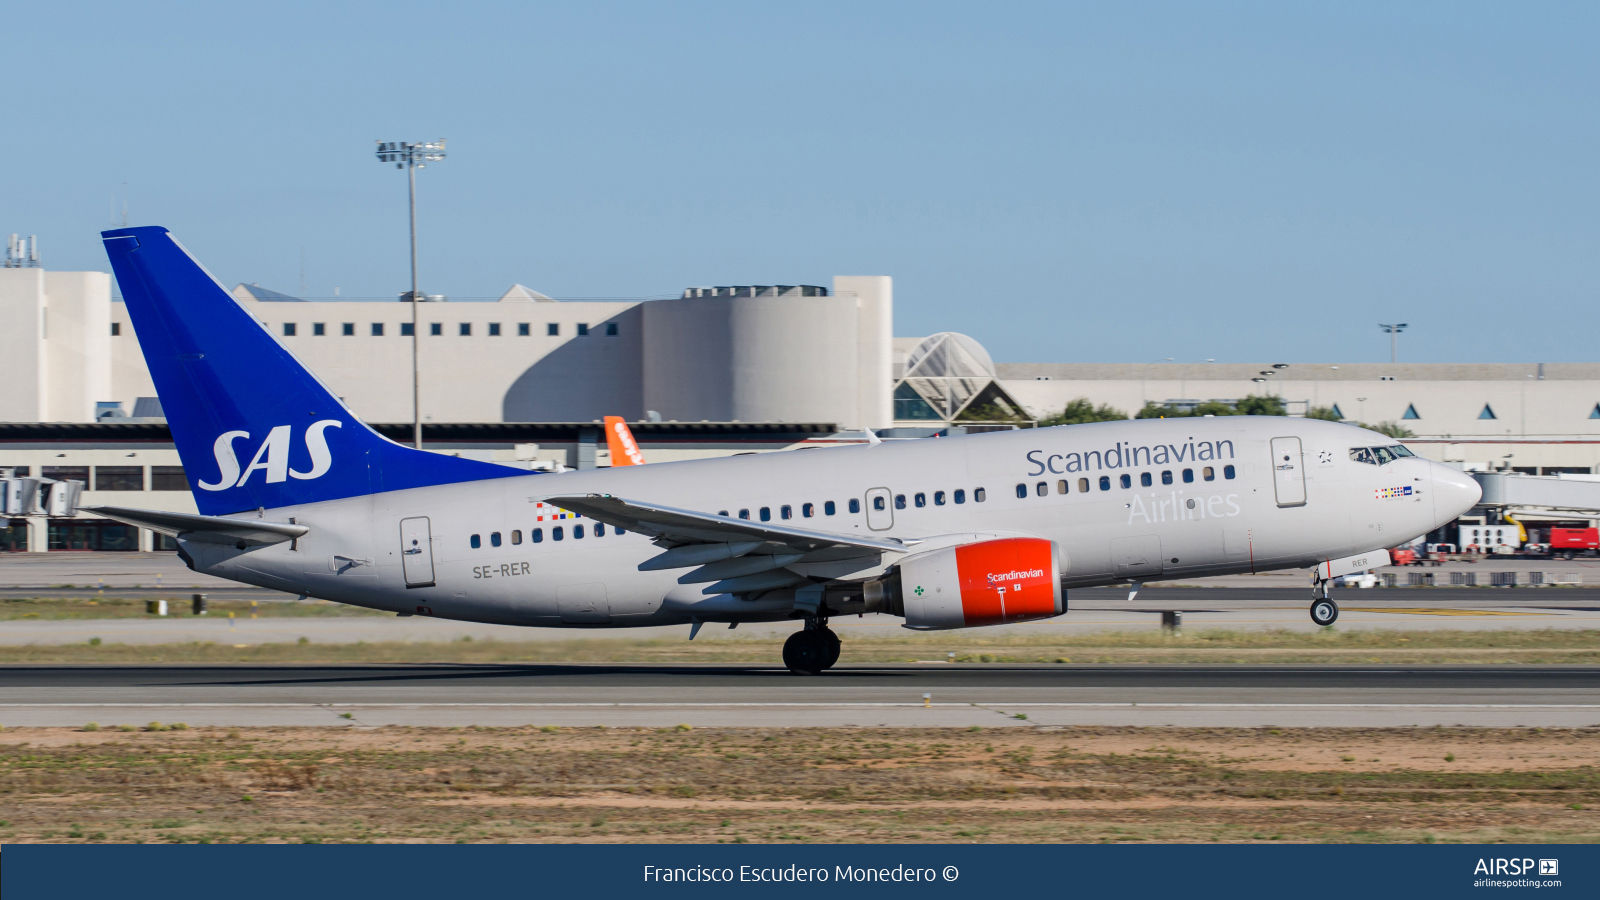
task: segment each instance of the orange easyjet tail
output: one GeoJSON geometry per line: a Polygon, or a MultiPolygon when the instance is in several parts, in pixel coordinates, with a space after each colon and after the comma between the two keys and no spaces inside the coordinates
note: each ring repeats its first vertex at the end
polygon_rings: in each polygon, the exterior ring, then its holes
{"type": "Polygon", "coordinates": [[[612,466],[643,465],[646,461],[623,417],[617,416],[605,416],[604,421],[606,435],[612,466]]]}

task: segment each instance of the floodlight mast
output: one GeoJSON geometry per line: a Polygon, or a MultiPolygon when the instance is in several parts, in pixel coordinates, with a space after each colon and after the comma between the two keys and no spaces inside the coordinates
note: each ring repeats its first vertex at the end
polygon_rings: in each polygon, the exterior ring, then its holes
{"type": "Polygon", "coordinates": [[[406,298],[412,303],[413,423],[413,446],[421,450],[422,440],[420,405],[419,349],[420,330],[417,304],[421,301],[418,291],[416,226],[415,170],[424,167],[426,162],[445,159],[446,139],[435,142],[377,142],[376,156],[381,161],[395,163],[397,168],[407,168],[410,223],[411,290],[406,298]]]}
{"type": "Polygon", "coordinates": [[[1397,363],[1397,335],[1408,327],[1408,323],[1388,324],[1379,323],[1379,328],[1391,336],[1391,363],[1397,363]]]}

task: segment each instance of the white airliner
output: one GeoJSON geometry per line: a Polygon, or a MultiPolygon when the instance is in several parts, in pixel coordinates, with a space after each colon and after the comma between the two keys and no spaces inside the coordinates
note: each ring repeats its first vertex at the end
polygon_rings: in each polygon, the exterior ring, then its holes
{"type": "Polygon", "coordinates": [[[190,568],[235,581],[407,615],[525,626],[599,629],[700,624],[803,620],[783,648],[783,661],[795,673],[815,674],[835,664],[840,645],[828,619],[871,612],[900,616],[911,629],[949,629],[1046,619],[1067,612],[1067,588],[1300,567],[1314,569],[1311,617],[1330,625],[1339,613],[1326,588],[1332,577],[1389,563],[1387,550],[1459,517],[1479,501],[1479,484],[1461,472],[1419,458],[1380,433],[1316,419],[1240,416],[1125,421],[647,465],[631,443],[613,443],[613,468],[538,474],[404,447],[377,435],[352,414],[161,227],[105,231],[103,238],[202,515],[101,507],[96,513],[175,536],[190,568]]]}

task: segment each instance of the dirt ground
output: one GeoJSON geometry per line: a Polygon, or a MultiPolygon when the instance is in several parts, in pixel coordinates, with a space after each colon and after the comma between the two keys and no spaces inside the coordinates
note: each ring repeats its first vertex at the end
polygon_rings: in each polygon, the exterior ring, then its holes
{"type": "Polygon", "coordinates": [[[1592,842],[1600,838],[1600,729],[1174,729],[1170,728],[880,729],[330,728],[192,729],[152,725],[134,729],[26,728],[0,732],[0,841],[7,842],[1253,842],[1592,842]]]}

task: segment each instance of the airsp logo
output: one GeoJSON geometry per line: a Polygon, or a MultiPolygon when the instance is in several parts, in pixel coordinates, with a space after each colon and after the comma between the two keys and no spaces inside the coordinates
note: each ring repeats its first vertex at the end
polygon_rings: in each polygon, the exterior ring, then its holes
{"type": "Polygon", "coordinates": [[[200,487],[209,491],[221,491],[246,484],[257,469],[264,472],[265,484],[282,483],[289,477],[302,480],[316,479],[327,473],[332,466],[332,456],[324,433],[326,429],[343,427],[339,420],[322,420],[314,423],[306,430],[304,439],[312,464],[311,470],[305,472],[289,469],[289,462],[292,425],[282,425],[273,428],[256,451],[250,463],[241,474],[239,461],[232,446],[235,440],[242,438],[249,441],[251,435],[245,431],[229,431],[217,437],[213,448],[220,476],[215,483],[199,482],[200,487]]]}

